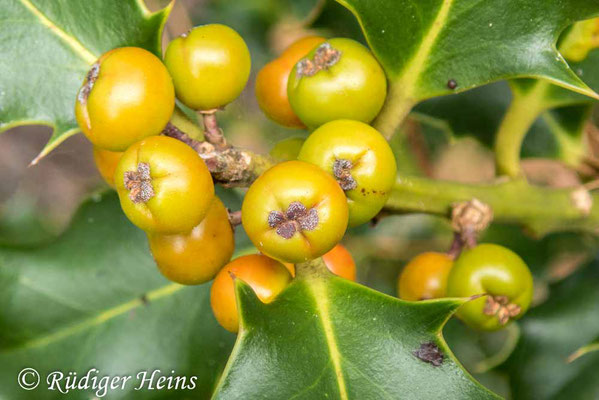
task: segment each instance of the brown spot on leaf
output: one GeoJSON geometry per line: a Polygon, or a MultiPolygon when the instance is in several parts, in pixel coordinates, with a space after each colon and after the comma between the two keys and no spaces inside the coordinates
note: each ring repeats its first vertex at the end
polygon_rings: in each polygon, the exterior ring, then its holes
{"type": "Polygon", "coordinates": [[[413,355],[423,361],[431,364],[436,367],[441,366],[444,360],[444,356],[442,352],[437,345],[433,342],[427,342],[422,344],[421,344],[420,348],[414,351],[413,350],[413,355]]]}

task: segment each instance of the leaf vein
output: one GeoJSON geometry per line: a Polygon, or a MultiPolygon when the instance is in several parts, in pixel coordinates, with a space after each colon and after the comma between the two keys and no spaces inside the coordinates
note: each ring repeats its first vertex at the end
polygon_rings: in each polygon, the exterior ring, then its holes
{"type": "MultiPolygon", "coordinates": [[[[97,315],[72,325],[67,326],[63,328],[45,335],[27,341],[9,350],[22,350],[46,346],[94,327],[102,324],[125,313],[146,304],[139,297],[104,311],[97,315]]],[[[178,284],[170,284],[147,293],[146,298],[148,302],[172,295],[185,287],[178,284]]]]}
{"type": "Polygon", "coordinates": [[[94,63],[98,57],[96,56],[82,45],[79,41],[67,33],[47,17],[28,0],[18,0],[22,5],[30,11],[33,15],[39,19],[41,23],[73,49],[75,53],[79,55],[85,61],[90,64],[94,63]]]}

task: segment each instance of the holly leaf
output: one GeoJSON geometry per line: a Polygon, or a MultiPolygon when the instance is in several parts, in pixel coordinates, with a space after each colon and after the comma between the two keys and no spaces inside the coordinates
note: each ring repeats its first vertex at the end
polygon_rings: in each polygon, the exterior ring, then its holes
{"type": "MultiPolygon", "coordinates": [[[[430,99],[419,104],[410,117],[419,124],[424,135],[431,141],[441,133],[456,139],[467,137],[474,138],[487,147],[492,148],[496,133],[510,104],[511,96],[510,86],[505,82],[498,82],[458,94],[430,99]]],[[[593,100],[553,85],[547,85],[548,93],[553,92],[553,87],[564,95],[560,107],[544,111],[530,128],[523,143],[522,158],[539,157],[560,160],[571,166],[579,166],[581,158],[585,153],[583,134],[593,100]]]]}
{"type": "MultiPolygon", "coordinates": [[[[65,376],[74,371],[80,379],[93,367],[92,377],[132,375],[124,389],[109,390],[109,397],[136,398],[208,398],[229,354],[234,338],[216,323],[209,306],[209,284],[198,286],[182,286],[168,282],[159,273],[149,251],[145,234],[131,224],[121,212],[118,198],[114,192],[95,196],[84,204],[75,217],[70,228],[50,244],[31,249],[0,246],[0,379],[0,398],[39,399],[56,398],[60,393],[48,390],[46,379],[51,372],[61,371],[65,376]],[[154,388],[159,376],[186,377],[187,386],[195,375],[195,389],[155,390],[136,390],[142,379],[137,374],[145,370],[149,375],[155,370],[160,370],[154,378],[154,388]],[[41,383],[35,390],[26,391],[18,386],[17,375],[25,368],[34,368],[41,375],[41,383]]],[[[72,391],[77,398],[101,397],[94,389],[72,391]]]]}
{"type": "Polygon", "coordinates": [[[599,264],[595,261],[579,273],[573,275],[556,285],[550,287],[549,298],[545,303],[530,310],[519,323],[521,328],[521,339],[516,349],[503,369],[509,374],[513,397],[520,399],[555,399],[559,398],[578,399],[599,398],[599,381],[596,374],[599,369],[599,352],[593,352],[571,362],[567,362],[574,351],[599,337],[599,320],[597,316],[597,304],[599,304],[599,264]]]}
{"type": "Polygon", "coordinates": [[[5,0],[0,3],[0,77],[0,133],[16,126],[32,124],[48,125],[54,129],[52,136],[34,162],[47,154],[67,138],[79,131],[74,115],[74,104],[77,91],[90,67],[101,54],[116,47],[129,46],[142,47],[160,56],[162,30],[173,4],[153,14],[146,8],[142,0],[88,0],[83,2],[76,0],[55,1],[37,0],[5,0]]]}
{"type": "Polygon", "coordinates": [[[447,320],[466,299],[449,299],[420,302],[405,302],[332,275],[323,270],[324,266],[320,263],[317,268],[306,273],[298,266],[296,280],[270,304],[260,302],[250,287],[237,279],[236,283],[241,326],[236,345],[214,396],[215,399],[244,398],[279,399],[284,398],[304,399],[325,398],[355,399],[440,398],[454,397],[480,399],[498,397],[479,384],[460,366],[442,338],[441,329],[447,320]]]}
{"type": "Polygon", "coordinates": [[[569,67],[555,47],[560,32],[573,22],[599,14],[599,3],[582,0],[503,0],[491,1],[443,0],[410,1],[384,0],[337,0],[355,13],[370,46],[384,68],[390,81],[390,90],[386,105],[375,124],[384,134],[390,134],[413,105],[428,98],[466,90],[502,79],[525,77],[541,78],[583,95],[599,98],[569,67]]]}

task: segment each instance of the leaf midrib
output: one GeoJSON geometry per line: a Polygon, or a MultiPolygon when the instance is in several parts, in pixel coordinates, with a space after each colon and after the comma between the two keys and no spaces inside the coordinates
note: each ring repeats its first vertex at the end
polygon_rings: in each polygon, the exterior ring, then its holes
{"type": "Polygon", "coordinates": [[[442,30],[445,26],[449,15],[450,10],[454,0],[444,0],[429,29],[423,37],[421,44],[415,54],[398,75],[400,77],[397,81],[400,86],[409,93],[406,97],[415,97],[416,84],[427,61],[428,57],[442,30]]]}
{"type": "Polygon", "coordinates": [[[321,276],[317,276],[312,279],[307,280],[306,285],[312,293],[317,312],[320,318],[325,336],[326,343],[329,350],[329,354],[337,380],[340,399],[344,400],[348,399],[347,389],[341,366],[341,355],[337,346],[330,317],[329,302],[328,295],[326,292],[326,282],[321,276]]]}
{"type": "Polygon", "coordinates": [[[33,14],[45,26],[54,34],[62,40],[78,55],[86,62],[89,64],[93,64],[98,57],[85,47],[77,40],[72,36],[67,33],[45,15],[28,0],[19,0],[19,2],[33,14]]]}
{"type": "Polygon", "coordinates": [[[144,305],[150,302],[166,297],[170,296],[186,287],[175,283],[172,283],[149,292],[145,294],[145,299],[137,298],[108,309],[94,316],[72,325],[68,325],[63,328],[45,335],[38,337],[22,343],[5,351],[0,352],[0,354],[34,348],[43,347],[97,326],[144,305]]]}

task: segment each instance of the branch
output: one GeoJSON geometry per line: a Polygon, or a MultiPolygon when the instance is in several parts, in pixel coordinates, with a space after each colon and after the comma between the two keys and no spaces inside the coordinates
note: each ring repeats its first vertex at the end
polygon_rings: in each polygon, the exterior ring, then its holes
{"type": "MultiPolygon", "coordinates": [[[[454,204],[475,198],[492,207],[495,221],[523,224],[538,234],[559,230],[585,230],[599,234],[599,205],[599,194],[591,195],[586,188],[558,189],[532,186],[522,180],[514,180],[503,183],[484,185],[465,184],[414,177],[404,176],[398,179],[382,214],[415,213],[423,213],[436,214],[449,217],[454,204]]],[[[196,150],[205,161],[216,182],[228,187],[247,187],[259,176],[275,163],[268,157],[232,147],[219,151],[212,144],[192,139],[170,123],[163,133],[186,143],[196,150]]]]}
{"type": "Polygon", "coordinates": [[[169,123],[163,131],[164,135],[180,140],[194,149],[204,161],[212,175],[215,182],[227,187],[247,187],[265,171],[275,163],[268,157],[263,155],[259,155],[249,151],[227,146],[224,148],[218,147],[207,141],[200,141],[193,139],[188,135],[175,126],[169,123]]]}
{"type": "Polygon", "coordinates": [[[476,198],[490,206],[494,213],[494,221],[523,224],[538,234],[559,230],[585,230],[599,234],[599,195],[595,194],[591,195],[585,188],[563,189],[546,188],[532,186],[521,180],[516,180],[503,183],[484,185],[465,184],[414,177],[399,177],[385,207],[388,212],[399,213],[428,213],[449,216],[455,203],[476,198]]]}
{"type": "Polygon", "coordinates": [[[219,126],[217,121],[216,116],[217,109],[206,111],[199,111],[202,116],[204,125],[204,137],[207,142],[213,145],[215,149],[220,150],[224,150],[230,147],[227,142],[225,138],[222,130],[219,126]]]}

